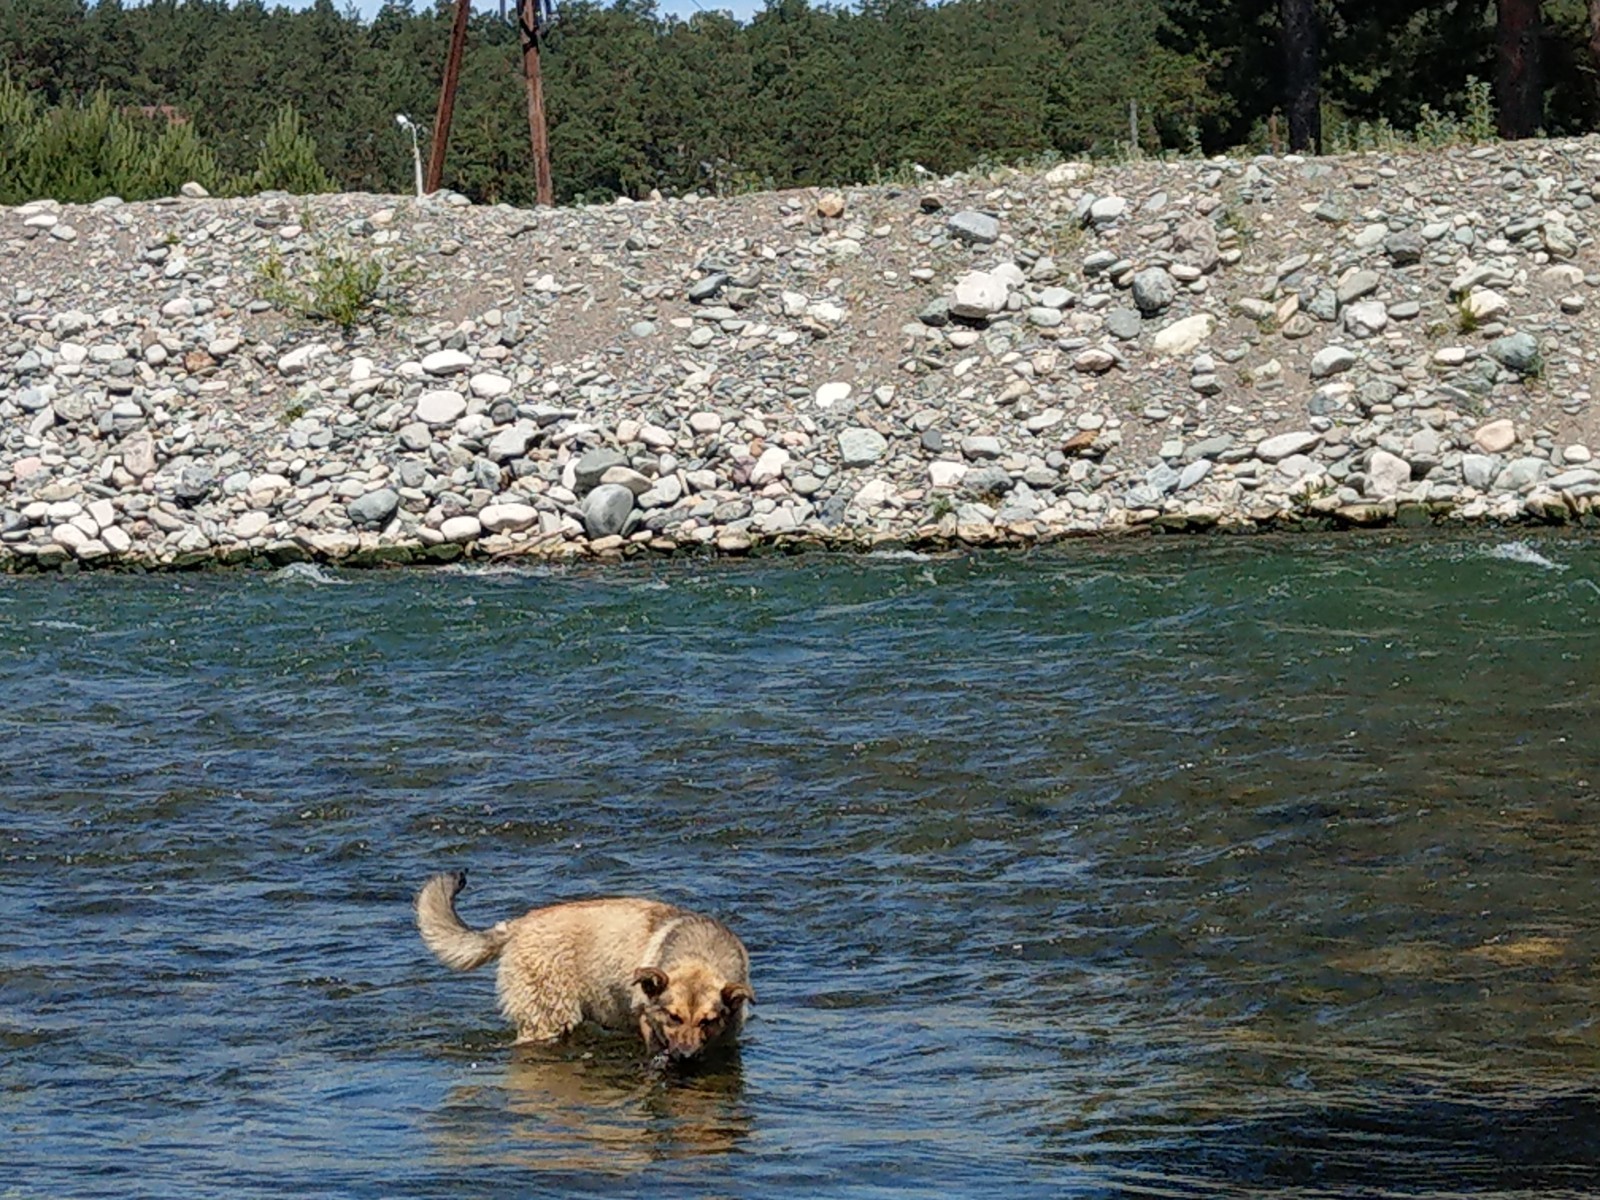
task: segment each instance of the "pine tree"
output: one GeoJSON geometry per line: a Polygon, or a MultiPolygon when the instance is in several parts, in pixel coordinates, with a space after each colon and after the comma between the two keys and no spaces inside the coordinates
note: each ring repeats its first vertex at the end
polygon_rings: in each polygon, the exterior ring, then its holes
{"type": "Polygon", "coordinates": [[[318,161],[315,142],[303,129],[299,114],[292,105],[284,105],[278,112],[264,139],[248,184],[251,191],[281,190],[294,194],[312,194],[335,190],[335,184],[318,161]]]}

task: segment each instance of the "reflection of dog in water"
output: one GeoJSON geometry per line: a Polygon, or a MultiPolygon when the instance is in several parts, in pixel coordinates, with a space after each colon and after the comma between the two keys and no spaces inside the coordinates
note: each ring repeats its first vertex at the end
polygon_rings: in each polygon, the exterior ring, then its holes
{"type": "Polygon", "coordinates": [[[440,1151],[460,1166],[514,1167],[535,1173],[592,1172],[608,1175],[633,1175],[664,1161],[718,1156],[734,1151],[750,1132],[751,1116],[743,1098],[743,1085],[737,1052],[696,1060],[691,1071],[640,1075],[636,1061],[617,1046],[582,1042],[577,1046],[523,1045],[515,1049],[501,1071],[464,1074],[430,1124],[440,1151]]]}
{"type": "Polygon", "coordinates": [[[418,927],[425,945],[448,967],[467,971],[499,957],[497,990],[502,1011],[516,1026],[519,1043],[563,1039],[585,1020],[612,1030],[637,1030],[652,1054],[679,1061],[736,1041],[755,997],[749,983],[748,954],[739,939],[717,920],[658,902],[633,898],[612,898],[556,904],[480,931],[467,927],[455,913],[454,898],[465,885],[465,873],[434,875],[419,892],[415,904],[418,927]]]}

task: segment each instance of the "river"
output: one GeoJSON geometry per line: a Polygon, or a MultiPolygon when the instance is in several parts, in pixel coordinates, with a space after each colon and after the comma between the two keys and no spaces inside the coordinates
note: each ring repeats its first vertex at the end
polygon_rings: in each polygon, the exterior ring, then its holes
{"type": "Polygon", "coordinates": [[[1192,540],[948,558],[886,556],[567,568],[0,578],[0,1112],[8,1197],[811,1196],[1552,1196],[1600,1189],[1600,888],[1600,543],[1512,537],[1192,540]],[[594,894],[651,894],[721,915],[751,946],[758,1003],[740,1057],[687,1075],[652,1074],[629,1045],[589,1038],[555,1050],[513,1053],[494,1004],[492,970],[454,975],[426,954],[411,925],[410,896],[429,872],[468,869],[463,917],[484,925],[541,902],[594,894]]]}

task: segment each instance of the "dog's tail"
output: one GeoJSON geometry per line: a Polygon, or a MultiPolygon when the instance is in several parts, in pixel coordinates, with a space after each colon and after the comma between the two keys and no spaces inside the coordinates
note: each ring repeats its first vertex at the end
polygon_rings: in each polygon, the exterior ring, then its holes
{"type": "Polygon", "coordinates": [[[510,931],[504,921],[487,930],[472,930],[461,921],[455,910],[454,897],[465,887],[466,877],[464,872],[436,874],[425,883],[415,899],[416,921],[423,941],[439,960],[452,969],[471,970],[497,958],[510,938],[510,931]]]}

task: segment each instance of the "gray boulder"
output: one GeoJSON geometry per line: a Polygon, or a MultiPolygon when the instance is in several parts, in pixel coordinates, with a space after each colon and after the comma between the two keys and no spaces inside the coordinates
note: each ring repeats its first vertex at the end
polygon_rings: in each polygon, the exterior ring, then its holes
{"type": "Polygon", "coordinates": [[[613,467],[629,465],[626,456],[614,449],[606,448],[598,448],[584,453],[574,465],[576,489],[580,495],[589,492],[600,484],[605,473],[613,467]]]}
{"type": "Polygon", "coordinates": [[[1487,346],[1487,353],[1504,367],[1522,376],[1537,374],[1543,363],[1537,340],[1528,333],[1517,333],[1494,339],[1487,346]]]}
{"type": "Polygon", "coordinates": [[[1177,286],[1171,275],[1163,268],[1151,267],[1136,273],[1132,283],[1132,294],[1134,302],[1142,315],[1146,317],[1155,316],[1171,305],[1176,298],[1177,286]]]}
{"type": "Polygon", "coordinates": [[[965,210],[952,215],[947,222],[947,228],[951,235],[962,241],[972,244],[990,244],[998,241],[1000,229],[998,219],[988,214],[970,210],[965,210]]]}
{"type": "Polygon", "coordinates": [[[365,494],[349,504],[346,511],[353,524],[365,528],[380,528],[387,523],[399,506],[400,496],[394,489],[383,488],[365,494]]]}
{"type": "Polygon", "coordinates": [[[635,495],[628,487],[614,483],[597,485],[587,494],[582,502],[581,509],[586,532],[592,540],[621,533],[635,507],[635,495]]]}

